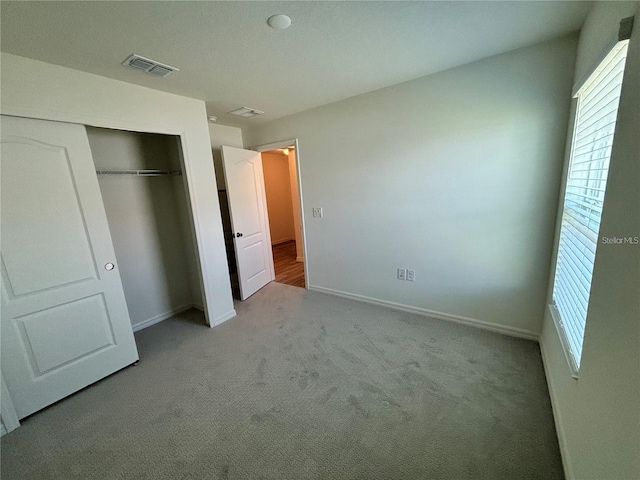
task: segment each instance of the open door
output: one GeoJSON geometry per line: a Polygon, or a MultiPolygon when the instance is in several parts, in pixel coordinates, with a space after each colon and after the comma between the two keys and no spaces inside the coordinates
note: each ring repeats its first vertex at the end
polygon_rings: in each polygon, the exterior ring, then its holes
{"type": "Polygon", "coordinates": [[[2,300],[1,305],[1,331],[2,373],[19,419],[29,415],[136,361],[138,356],[105,212],[85,128],[81,125],[2,116],[1,121],[1,212],[2,218],[1,249],[2,300]]]}
{"type": "Polygon", "coordinates": [[[222,155],[237,265],[241,300],[246,299],[275,278],[265,196],[261,154],[254,151],[225,146],[221,146],[222,155]]]}

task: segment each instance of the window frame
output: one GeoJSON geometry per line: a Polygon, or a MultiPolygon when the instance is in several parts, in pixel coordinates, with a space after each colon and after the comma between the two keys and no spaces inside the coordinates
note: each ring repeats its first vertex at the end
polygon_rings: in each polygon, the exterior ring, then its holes
{"type": "MultiPolygon", "coordinates": [[[[621,71],[623,75],[622,82],[624,78],[629,40],[625,39],[616,42],[608,48],[605,54],[574,91],[573,95],[575,110],[571,125],[571,141],[567,159],[564,168],[560,202],[558,212],[558,219],[559,225],[556,240],[556,254],[553,265],[553,272],[551,288],[551,302],[548,306],[552,318],[557,329],[559,338],[573,378],[577,380],[584,347],[584,340],[589,306],[591,298],[591,288],[593,279],[589,279],[587,300],[585,306],[584,325],[580,333],[581,335],[580,351],[574,354],[568,332],[556,303],[556,284],[558,280],[561,245],[565,223],[567,192],[569,186],[569,178],[575,158],[581,154],[575,155],[576,147],[576,138],[580,127],[581,113],[581,104],[584,100],[583,92],[597,90],[597,85],[592,88],[593,84],[621,50],[625,49],[623,64],[621,71]]],[[[608,183],[608,177],[613,149],[621,96],[619,93],[615,113],[616,118],[611,136],[611,144],[607,164],[605,185],[602,196],[602,205],[604,205],[608,183]]],[[[591,278],[594,269],[600,235],[600,229],[602,217],[602,211],[598,220],[598,230],[595,237],[594,250],[594,260],[591,266],[591,278]]],[[[581,263],[579,267],[590,266],[585,263],[581,263]]],[[[567,282],[568,279],[563,277],[561,281],[567,282]]],[[[573,322],[572,318],[568,319],[567,323],[573,322]]],[[[570,287],[577,291],[576,286],[570,287]]],[[[575,314],[575,308],[571,313],[575,314]]],[[[576,325],[571,326],[574,330],[576,325]]],[[[589,187],[585,186],[585,190],[589,187]]]]}

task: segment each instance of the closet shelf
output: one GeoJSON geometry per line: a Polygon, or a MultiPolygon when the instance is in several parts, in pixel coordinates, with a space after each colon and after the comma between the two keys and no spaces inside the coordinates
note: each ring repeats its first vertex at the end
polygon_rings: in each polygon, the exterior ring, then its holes
{"type": "Polygon", "coordinates": [[[125,175],[148,176],[155,176],[176,175],[180,175],[183,173],[179,170],[171,171],[164,170],[146,169],[119,169],[115,170],[96,170],[97,175],[125,175]]]}

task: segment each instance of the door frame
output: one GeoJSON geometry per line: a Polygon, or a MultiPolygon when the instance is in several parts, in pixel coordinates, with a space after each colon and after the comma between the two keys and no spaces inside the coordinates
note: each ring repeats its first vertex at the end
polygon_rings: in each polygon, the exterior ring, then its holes
{"type": "MultiPolygon", "coordinates": [[[[301,175],[299,143],[297,137],[292,139],[284,140],[248,147],[249,150],[253,150],[261,153],[267,151],[288,147],[294,144],[294,149],[296,169],[296,180],[300,202],[300,221],[303,257],[303,262],[305,282],[305,289],[309,291],[309,283],[308,252],[306,236],[306,231],[304,211],[304,200],[303,196],[301,175]]],[[[262,180],[264,185],[264,176],[262,180]]]]}
{"type": "Polygon", "coordinates": [[[76,124],[86,126],[134,132],[177,136],[179,156],[183,173],[182,177],[186,195],[191,230],[194,234],[192,238],[200,282],[200,287],[204,312],[207,325],[212,328],[235,316],[235,309],[221,316],[216,317],[212,316],[209,310],[209,303],[214,301],[212,297],[208,302],[209,293],[213,294],[216,287],[210,279],[212,274],[202,260],[206,243],[202,241],[203,231],[206,227],[197,210],[194,191],[190,188],[195,179],[191,164],[192,160],[188,147],[188,133],[182,125],[161,125],[136,121],[126,121],[89,115],[77,115],[73,113],[56,111],[43,113],[15,106],[9,107],[2,106],[2,115],[76,124]]]}

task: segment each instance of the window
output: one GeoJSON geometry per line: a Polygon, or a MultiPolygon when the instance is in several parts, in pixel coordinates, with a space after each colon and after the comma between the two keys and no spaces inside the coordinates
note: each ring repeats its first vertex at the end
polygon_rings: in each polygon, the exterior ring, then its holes
{"type": "Polygon", "coordinates": [[[627,51],[628,41],[622,41],[616,45],[576,93],[577,109],[565,191],[553,292],[553,303],[551,310],[558,329],[564,349],[575,376],[579,368],[593,271],[613,140],[627,51]]]}

